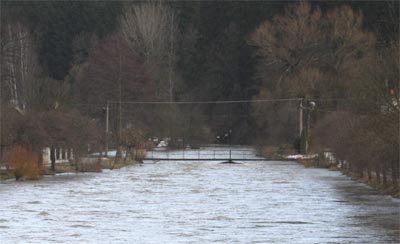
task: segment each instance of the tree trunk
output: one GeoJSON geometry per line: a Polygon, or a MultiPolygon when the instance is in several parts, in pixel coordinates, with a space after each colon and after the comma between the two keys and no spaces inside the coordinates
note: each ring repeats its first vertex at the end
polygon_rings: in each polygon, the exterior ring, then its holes
{"type": "Polygon", "coordinates": [[[380,171],[379,166],[376,166],[376,169],[375,169],[377,181],[380,185],[381,182],[380,177],[380,171]]]}
{"type": "Polygon", "coordinates": [[[387,184],[387,178],[386,171],[386,167],[384,164],[382,167],[382,173],[383,185],[386,186],[387,184]]]}
{"type": "Polygon", "coordinates": [[[100,149],[99,152],[98,163],[97,161],[98,165],[101,165],[101,161],[103,153],[103,151],[101,147],[98,149],[100,149]]]}
{"type": "MultiPolygon", "coordinates": [[[[4,146],[0,144],[0,164],[3,160],[3,150],[4,146]]],[[[1,109],[1,105],[0,108],[1,109]]],[[[0,122],[1,124],[1,120],[0,122]]],[[[0,112],[1,114],[1,111],[0,112]]]]}
{"type": "Polygon", "coordinates": [[[392,172],[392,183],[395,188],[399,187],[398,186],[399,169],[397,166],[398,166],[396,162],[393,161],[391,164],[392,172]]]}
{"type": "Polygon", "coordinates": [[[371,180],[372,178],[371,167],[369,164],[367,167],[368,180],[371,180]]]}
{"type": "Polygon", "coordinates": [[[115,163],[118,162],[119,158],[123,157],[122,156],[122,150],[121,146],[118,146],[117,149],[115,157],[115,163]]]}
{"type": "Polygon", "coordinates": [[[41,153],[39,153],[38,162],[38,166],[41,170],[43,167],[43,152],[41,153]]]}
{"type": "Polygon", "coordinates": [[[130,151],[130,148],[128,147],[127,146],[125,155],[124,160],[124,162],[125,164],[130,151]]]}
{"type": "Polygon", "coordinates": [[[56,149],[53,147],[51,147],[50,150],[50,156],[51,166],[51,170],[54,171],[56,170],[56,149]]]}

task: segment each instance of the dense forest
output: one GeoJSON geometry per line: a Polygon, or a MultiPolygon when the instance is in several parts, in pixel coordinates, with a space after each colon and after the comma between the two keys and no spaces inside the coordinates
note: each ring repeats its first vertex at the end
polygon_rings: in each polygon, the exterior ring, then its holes
{"type": "Polygon", "coordinates": [[[303,153],[316,152],[329,148],[341,159],[350,162],[349,170],[361,173],[375,171],[378,176],[383,175],[386,185],[386,172],[391,172],[393,181],[399,179],[399,2],[390,0],[380,1],[314,1],[310,2],[280,1],[74,1],[1,1],[1,141],[2,153],[16,145],[38,152],[44,147],[72,147],[77,153],[85,153],[89,144],[92,151],[104,150],[105,141],[110,141],[110,147],[139,145],[151,137],[169,137],[177,144],[183,141],[189,144],[208,143],[255,144],[265,146],[276,146],[291,151],[296,150],[303,153]],[[109,108],[110,132],[105,134],[106,112],[109,108]],[[299,107],[303,112],[299,122],[299,107]]]}

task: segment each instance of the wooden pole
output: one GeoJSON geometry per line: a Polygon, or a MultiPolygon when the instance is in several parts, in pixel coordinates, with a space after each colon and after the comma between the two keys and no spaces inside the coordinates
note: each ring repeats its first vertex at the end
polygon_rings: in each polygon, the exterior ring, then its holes
{"type": "Polygon", "coordinates": [[[303,105],[302,107],[303,100],[300,101],[299,110],[299,137],[301,138],[302,131],[303,127],[303,105]]]}
{"type": "Polygon", "coordinates": [[[106,112],[106,133],[105,137],[106,135],[105,142],[105,157],[108,157],[108,153],[109,147],[108,143],[109,131],[109,101],[107,101],[106,112]]]}

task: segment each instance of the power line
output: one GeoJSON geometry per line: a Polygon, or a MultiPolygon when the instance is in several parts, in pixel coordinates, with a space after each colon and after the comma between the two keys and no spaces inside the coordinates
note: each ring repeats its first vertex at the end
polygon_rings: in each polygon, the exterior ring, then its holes
{"type": "MultiPolygon", "coordinates": [[[[260,103],[281,102],[306,101],[354,101],[360,99],[352,98],[314,98],[316,99],[310,98],[282,98],[280,99],[263,99],[241,100],[234,100],[212,101],[108,101],[109,104],[120,104],[118,103],[127,104],[229,104],[250,103],[260,103]]],[[[99,106],[99,104],[83,103],[75,103],[71,105],[82,106],[99,106]]]]}
{"type": "MultiPolygon", "coordinates": [[[[299,101],[303,99],[299,98],[287,98],[285,99],[272,99],[250,100],[236,100],[214,101],[163,101],[123,101],[120,103],[127,104],[230,104],[247,103],[268,102],[282,102],[295,101],[299,101]]],[[[81,103],[75,103],[71,105],[82,106],[99,106],[99,104],[81,103]]],[[[120,102],[118,101],[109,101],[110,104],[117,104],[120,102]]]]}
{"type": "MultiPolygon", "coordinates": [[[[280,102],[295,101],[299,101],[302,99],[300,98],[288,98],[284,99],[271,99],[251,100],[234,100],[214,101],[124,101],[121,103],[128,104],[226,104],[247,103],[268,102],[280,102]]],[[[118,102],[110,101],[110,103],[116,103],[118,102]]]]}

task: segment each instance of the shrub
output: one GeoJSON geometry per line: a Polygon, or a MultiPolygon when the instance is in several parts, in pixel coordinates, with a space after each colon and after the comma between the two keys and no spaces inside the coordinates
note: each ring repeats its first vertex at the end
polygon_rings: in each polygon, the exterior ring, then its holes
{"type": "Polygon", "coordinates": [[[100,164],[96,163],[88,163],[84,164],[78,164],[77,167],[77,171],[80,172],[94,172],[99,173],[97,172],[102,172],[102,169],[100,164]]]}
{"type": "Polygon", "coordinates": [[[137,148],[135,149],[134,150],[134,158],[137,159],[141,158],[145,158],[146,154],[146,149],[144,148],[137,148]]]}
{"type": "Polygon", "coordinates": [[[152,140],[149,140],[143,143],[144,144],[144,148],[147,150],[152,150],[154,149],[156,145],[155,144],[152,140]]]}
{"type": "Polygon", "coordinates": [[[266,146],[262,148],[261,155],[265,157],[274,157],[276,156],[278,151],[278,147],[274,146],[266,146]]]}
{"type": "Polygon", "coordinates": [[[30,180],[34,180],[39,179],[42,172],[42,170],[38,163],[39,159],[38,155],[32,151],[21,146],[14,146],[10,151],[8,155],[8,162],[9,168],[13,170],[16,180],[25,179],[30,180]]]}

